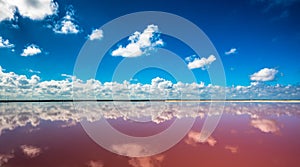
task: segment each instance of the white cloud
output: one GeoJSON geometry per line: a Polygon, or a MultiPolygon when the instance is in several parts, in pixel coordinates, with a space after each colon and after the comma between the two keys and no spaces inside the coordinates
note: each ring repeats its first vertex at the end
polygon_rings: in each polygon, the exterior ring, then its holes
{"type": "Polygon", "coordinates": [[[0,98],[5,99],[41,99],[74,99],[72,98],[91,99],[95,98],[102,99],[149,99],[147,98],[156,99],[199,99],[209,99],[212,97],[219,97],[220,92],[226,92],[226,97],[229,99],[300,99],[300,89],[299,85],[267,85],[260,82],[247,86],[223,87],[215,85],[205,85],[203,82],[199,83],[185,83],[179,82],[175,83],[158,77],[152,79],[151,83],[146,84],[136,83],[131,83],[125,80],[123,83],[113,82],[106,82],[102,83],[96,79],[91,79],[84,81],[70,75],[62,75],[67,78],[59,80],[40,81],[40,77],[36,75],[29,77],[12,72],[4,71],[0,67],[0,98]]]}
{"type": "Polygon", "coordinates": [[[0,22],[6,20],[13,20],[14,18],[14,17],[16,10],[16,6],[13,5],[11,1],[12,0],[0,0],[0,22]]]}
{"type": "MultiPolygon", "coordinates": [[[[200,59],[199,58],[195,58],[190,62],[188,63],[188,67],[189,69],[202,68],[202,70],[204,70],[208,68],[210,64],[212,64],[216,59],[217,58],[213,55],[211,55],[207,58],[204,58],[204,57],[200,59]]],[[[186,60],[190,60],[193,58],[186,58],[186,60]]]]}
{"type": "Polygon", "coordinates": [[[276,75],[278,72],[278,70],[269,68],[264,68],[259,71],[251,75],[250,78],[253,81],[270,81],[274,80],[276,75]]]}
{"type": "Polygon", "coordinates": [[[28,69],[30,70],[27,70],[31,73],[35,73],[40,74],[41,72],[37,70],[28,69]]]}
{"type": "Polygon", "coordinates": [[[194,60],[197,56],[196,55],[192,55],[192,56],[187,57],[186,56],[185,61],[190,62],[194,60]]]}
{"type": "Polygon", "coordinates": [[[42,151],[41,148],[35,147],[36,146],[26,145],[21,145],[20,148],[24,154],[30,158],[32,158],[36,157],[40,155],[42,151]]]}
{"type": "Polygon", "coordinates": [[[52,0],[0,0],[0,22],[4,20],[11,20],[15,19],[15,14],[18,10],[18,12],[22,17],[26,17],[33,20],[42,20],[49,16],[57,14],[58,8],[58,4],[52,0]]]}
{"type": "Polygon", "coordinates": [[[231,48],[230,50],[225,52],[225,55],[229,55],[237,53],[237,49],[235,48],[231,48]]]}
{"type": "Polygon", "coordinates": [[[119,48],[113,51],[112,54],[114,56],[131,57],[137,57],[142,55],[143,53],[143,52],[140,47],[139,45],[138,47],[138,45],[134,43],[129,43],[131,44],[128,44],[125,48],[121,46],[119,46],[119,48]]]}
{"type": "Polygon", "coordinates": [[[42,53],[41,49],[36,45],[34,44],[32,44],[28,46],[24,49],[23,50],[22,54],[20,55],[25,57],[30,56],[34,56],[34,55],[42,53]]]}
{"type": "Polygon", "coordinates": [[[276,122],[272,120],[264,119],[256,119],[251,121],[251,126],[255,127],[256,128],[265,133],[278,133],[280,129],[279,128],[276,122]]]}
{"type": "Polygon", "coordinates": [[[94,29],[90,35],[88,36],[89,38],[89,40],[99,40],[103,38],[103,30],[99,29],[94,29]]]}
{"type": "Polygon", "coordinates": [[[77,25],[70,20],[63,20],[62,19],[61,24],[57,24],[55,27],[54,31],[57,33],[64,34],[75,34],[79,33],[78,25],[77,25]]]}
{"type": "Polygon", "coordinates": [[[56,23],[53,29],[53,30],[55,33],[64,34],[76,34],[80,32],[80,28],[79,25],[76,24],[76,20],[74,18],[74,10],[70,7],[66,13],[66,14],[61,20],[56,23]]]}
{"type": "Polygon", "coordinates": [[[127,39],[131,42],[129,44],[124,47],[121,44],[117,50],[112,51],[112,56],[132,57],[136,57],[149,53],[147,52],[156,48],[157,47],[161,46],[165,43],[159,37],[159,32],[158,27],[159,26],[151,24],[153,25],[148,25],[147,27],[142,33],[137,31],[127,39]]]}
{"type": "Polygon", "coordinates": [[[62,77],[71,78],[74,76],[67,74],[61,74],[62,77]]]}
{"type": "Polygon", "coordinates": [[[11,44],[8,39],[3,39],[2,35],[1,37],[0,35],[0,48],[13,48],[14,46],[14,44],[11,44]]]}
{"type": "Polygon", "coordinates": [[[29,18],[33,20],[43,20],[45,17],[53,15],[57,13],[58,8],[58,4],[52,0],[12,0],[12,2],[17,8],[21,16],[29,18]]]}
{"type": "Polygon", "coordinates": [[[201,136],[200,132],[197,132],[192,130],[188,133],[187,138],[185,141],[187,144],[194,146],[197,146],[197,144],[202,143],[206,143],[210,146],[216,146],[214,145],[218,142],[211,136],[209,136],[206,141],[202,142],[201,140],[200,142],[200,136],[201,136]]]}

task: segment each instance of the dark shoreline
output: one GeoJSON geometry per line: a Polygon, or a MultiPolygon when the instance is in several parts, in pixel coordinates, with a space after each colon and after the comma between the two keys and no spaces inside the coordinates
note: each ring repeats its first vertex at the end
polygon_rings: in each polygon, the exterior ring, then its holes
{"type": "Polygon", "coordinates": [[[141,99],[125,100],[119,99],[115,100],[105,99],[99,99],[91,100],[93,99],[88,100],[80,99],[68,99],[64,100],[52,99],[48,99],[44,100],[0,100],[0,103],[15,103],[22,102],[26,103],[27,102],[31,103],[36,102],[300,102],[300,99],[141,99]]]}

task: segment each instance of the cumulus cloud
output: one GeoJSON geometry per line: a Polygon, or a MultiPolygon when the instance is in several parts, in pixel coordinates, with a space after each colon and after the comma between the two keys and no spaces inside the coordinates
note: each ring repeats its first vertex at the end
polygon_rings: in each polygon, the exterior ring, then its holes
{"type": "Polygon", "coordinates": [[[84,81],[74,76],[66,75],[66,78],[62,80],[58,80],[40,81],[40,77],[37,75],[28,76],[16,74],[17,73],[3,71],[1,66],[0,69],[0,98],[3,99],[83,99],[148,99],[208,99],[212,97],[219,97],[220,93],[225,91],[228,99],[300,99],[300,85],[267,85],[263,83],[253,83],[248,86],[222,87],[217,85],[206,85],[202,82],[198,83],[185,83],[179,82],[175,83],[158,77],[152,79],[151,83],[147,84],[136,83],[132,83],[125,81],[121,83],[115,82],[106,82],[102,83],[96,79],[91,79],[84,81]]]}
{"type": "MultiPolygon", "coordinates": [[[[14,46],[14,44],[11,44],[8,39],[3,39],[2,35],[1,37],[0,35],[0,48],[13,48],[14,46]]],[[[0,14],[1,16],[1,12],[0,14]]]]}
{"type": "Polygon", "coordinates": [[[76,34],[80,32],[80,28],[78,24],[76,24],[76,19],[75,21],[74,16],[75,12],[72,7],[69,7],[69,8],[66,13],[66,14],[61,20],[56,23],[53,29],[54,32],[60,34],[76,34]]]}
{"type": "Polygon", "coordinates": [[[40,155],[42,151],[42,149],[34,146],[28,145],[21,145],[20,148],[25,155],[30,158],[32,158],[36,157],[40,155]]]}
{"type": "Polygon", "coordinates": [[[239,150],[238,146],[227,145],[226,144],[225,149],[230,151],[230,152],[234,154],[237,153],[238,153],[238,148],[239,150]]]}
{"type": "Polygon", "coordinates": [[[4,94],[2,94],[2,98],[4,96],[6,96],[6,98],[14,98],[23,94],[28,98],[29,92],[27,91],[32,91],[32,89],[40,80],[40,78],[36,75],[34,75],[29,78],[26,77],[28,76],[23,75],[19,75],[12,72],[6,73],[3,72],[2,67],[0,67],[0,84],[1,90],[4,90],[5,88],[4,94]],[[12,94],[16,93],[16,95],[15,96],[12,94]]]}
{"type": "Polygon", "coordinates": [[[255,127],[256,128],[265,133],[278,133],[280,129],[279,128],[276,122],[272,120],[264,119],[256,119],[251,121],[251,126],[255,127]]]}
{"type": "Polygon", "coordinates": [[[57,14],[58,8],[58,4],[52,0],[21,0],[23,1],[17,0],[0,0],[0,22],[6,20],[11,20],[15,19],[15,15],[17,11],[23,17],[25,17],[34,20],[42,20],[49,16],[57,14]]]}
{"type": "Polygon", "coordinates": [[[13,4],[17,7],[18,11],[21,16],[29,18],[33,20],[43,20],[45,17],[56,14],[58,9],[58,4],[52,0],[21,0],[23,1],[16,0],[12,0],[13,4]]]}
{"type": "Polygon", "coordinates": [[[203,70],[207,69],[211,63],[212,64],[216,59],[217,58],[213,55],[211,55],[207,58],[204,58],[204,57],[200,59],[199,58],[195,58],[189,57],[184,60],[193,60],[188,63],[188,68],[190,69],[201,68],[203,70]]]}
{"type": "Polygon", "coordinates": [[[116,50],[112,51],[112,56],[132,57],[137,57],[148,53],[148,51],[155,49],[155,47],[163,46],[164,43],[162,39],[159,38],[159,34],[158,26],[152,24],[147,26],[147,27],[142,33],[137,31],[127,39],[131,42],[130,43],[124,47],[121,44],[116,50]]]}
{"type": "Polygon", "coordinates": [[[96,161],[92,160],[88,162],[87,165],[89,167],[103,167],[104,166],[102,161],[98,160],[96,161]]]}
{"type": "Polygon", "coordinates": [[[237,49],[235,48],[231,48],[230,50],[225,52],[225,55],[229,55],[237,53],[237,49]]]}
{"type": "Polygon", "coordinates": [[[37,45],[33,44],[32,44],[28,46],[24,49],[23,50],[22,54],[20,55],[25,57],[29,56],[32,56],[42,53],[42,51],[37,45]]]}
{"type": "Polygon", "coordinates": [[[200,142],[200,136],[201,136],[200,132],[197,132],[192,130],[188,133],[187,138],[185,141],[187,144],[194,146],[196,146],[200,143],[206,143],[210,146],[216,146],[214,145],[218,142],[211,136],[209,136],[206,141],[202,142],[201,140],[200,142]]]}
{"type": "Polygon", "coordinates": [[[0,22],[6,20],[13,20],[15,16],[14,16],[16,11],[16,7],[11,3],[11,0],[0,0],[0,22]]]}
{"type": "Polygon", "coordinates": [[[99,40],[103,38],[103,30],[99,29],[94,29],[90,35],[88,36],[89,38],[89,40],[99,40]]]}
{"type": "Polygon", "coordinates": [[[259,71],[251,75],[250,78],[253,81],[270,81],[274,80],[276,75],[278,72],[278,70],[270,68],[264,68],[259,71]]]}

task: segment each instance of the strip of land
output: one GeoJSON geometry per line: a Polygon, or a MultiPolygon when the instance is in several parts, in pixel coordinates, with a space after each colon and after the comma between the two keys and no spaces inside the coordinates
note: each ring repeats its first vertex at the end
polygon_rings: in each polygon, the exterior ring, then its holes
{"type": "Polygon", "coordinates": [[[198,103],[205,102],[219,102],[234,103],[232,102],[237,103],[300,103],[300,100],[281,100],[265,99],[261,99],[263,100],[257,99],[253,100],[245,99],[229,99],[227,100],[165,100],[165,102],[200,102],[198,103]]]}
{"type": "Polygon", "coordinates": [[[42,100],[0,100],[0,103],[22,103],[49,102],[157,102],[176,103],[180,102],[189,103],[218,103],[222,102],[229,103],[276,103],[300,103],[300,99],[224,99],[174,99],[139,99],[125,100],[119,99],[115,100],[109,99],[92,99],[84,100],[86,99],[79,100],[81,99],[56,99],[44,100],[40,99],[42,100]]]}

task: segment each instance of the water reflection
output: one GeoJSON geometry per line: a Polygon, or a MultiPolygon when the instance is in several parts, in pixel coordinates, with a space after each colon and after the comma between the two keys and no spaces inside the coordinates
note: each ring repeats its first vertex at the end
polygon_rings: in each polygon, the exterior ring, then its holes
{"type": "Polygon", "coordinates": [[[277,121],[265,119],[253,119],[255,120],[251,120],[251,126],[252,126],[258,129],[263,132],[268,133],[278,133],[280,129],[278,125],[279,124],[275,122],[277,121]]]}
{"type": "MultiPolygon", "coordinates": [[[[195,118],[199,117],[202,118],[209,112],[210,103],[189,103],[162,103],[158,102],[154,104],[146,102],[138,103],[132,103],[129,105],[125,102],[111,103],[113,102],[100,102],[96,103],[0,103],[0,135],[3,130],[12,130],[17,127],[21,127],[29,124],[35,127],[39,124],[41,120],[60,121],[64,121],[68,122],[65,126],[69,126],[84,119],[92,122],[102,119],[100,118],[111,119],[116,119],[121,118],[125,120],[135,120],[139,122],[144,122],[151,121],[158,124],[176,118],[195,118]]],[[[260,118],[271,116],[293,116],[300,117],[300,104],[249,103],[227,103],[224,109],[224,113],[235,115],[248,115],[254,119],[250,124],[264,132],[274,132],[278,130],[274,121],[266,120],[261,120],[260,118]]]]}
{"type": "Polygon", "coordinates": [[[213,147],[217,142],[216,139],[215,139],[211,136],[205,141],[201,141],[199,140],[200,136],[200,132],[198,132],[191,130],[188,134],[186,140],[184,141],[188,144],[196,147],[198,145],[196,144],[203,143],[207,143],[208,145],[213,147]]]}
{"type": "MultiPolygon", "coordinates": [[[[210,103],[171,103],[133,103],[129,106],[124,102],[113,103],[109,102],[100,102],[96,103],[0,103],[0,166],[99,166],[171,166],[197,166],[204,164],[211,166],[222,166],[226,164],[230,166],[246,166],[243,162],[251,166],[299,166],[300,161],[297,157],[300,153],[299,131],[300,125],[300,104],[296,103],[287,104],[275,103],[226,103],[223,116],[215,132],[205,141],[199,141],[200,130],[207,115],[213,113],[208,113],[210,103]],[[84,120],[91,123],[98,122],[106,119],[115,128],[125,134],[132,136],[146,136],[158,134],[172,125],[176,119],[183,120],[190,118],[196,119],[196,121],[184,138],[173,148],[163,153],[148,157],[132,158],[111,153],[100,147],[89,138],[79,123],[84,120]],[[63,162],[60,157],[63,155],[69,155],[63,162]],[[216,156],[216,160],[211,159],[216,156]]],[[[146,149],[138,143],[124,142],[110,146],[115,152],[123,155],[142,154],[146,149]]]]}

